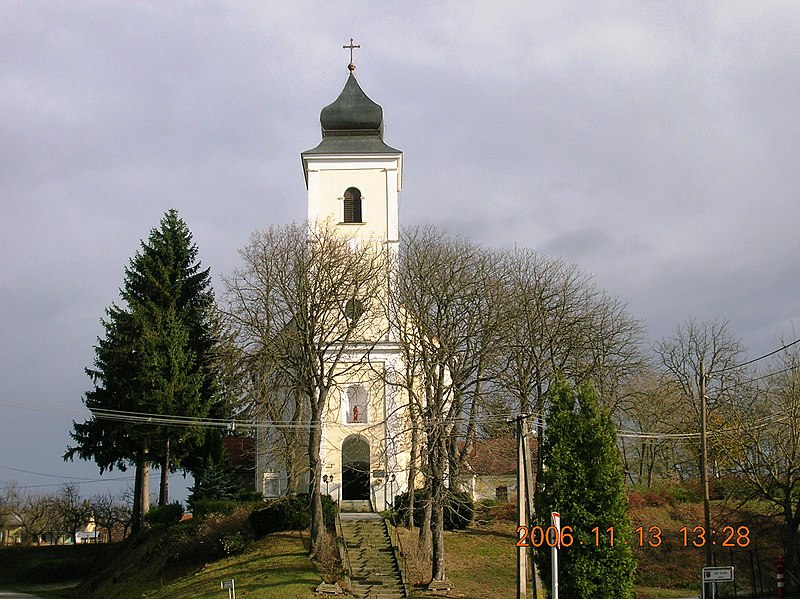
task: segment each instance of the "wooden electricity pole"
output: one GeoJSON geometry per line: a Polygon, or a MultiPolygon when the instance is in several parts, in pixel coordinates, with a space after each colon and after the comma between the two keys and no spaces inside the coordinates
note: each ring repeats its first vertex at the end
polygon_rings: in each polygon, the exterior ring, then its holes
{"type": "Polygon", "coordinates": [[[710,501],[708,475],[707,436],[707,409],[706,386],[706,376],[704,358],[701,357],[700,363],[699,392],[701,404],[701,485],[703,489],[704,520],[705,534],[705,566],[712,566],[712,535],[710,519],[710,501]]]}
{"type": "MultiPolygon", "coordinates": [[[[517,416],[516,421],[517,451],[517,486],[518,534],[522,530],[528,530],[529,522],[527,516],[527,483],[525,473],[525,440],[522,416],[517,416]]],[[[524,543],[518,543],[517,552],[517,599],[527,599],[527,547],[518,546],[524,543]]]]}

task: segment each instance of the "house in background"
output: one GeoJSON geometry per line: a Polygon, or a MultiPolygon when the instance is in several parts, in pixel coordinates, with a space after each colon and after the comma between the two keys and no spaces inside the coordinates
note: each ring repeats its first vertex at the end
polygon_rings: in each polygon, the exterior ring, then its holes
{"type": "Polygon", "coordinates": [[[255,484],[256,456],[256,440],[251,437],[226,437],[222,439],[223,452],[234,470],[234,474],[244,490],[248,492],[256,491],[255,484]]]}
{"type": "Polygon", "coordinates": [[[494,500],[505,502],[514,501],[517,495],[517,441],[512,436],[479,440],[474,443],[458,481],[459,488],[470,496],[473,501],[494,500]]]}
{"type": "Polygon", "coordinates": [[[13,514],[8,514],[0,523],[0,545],[13,545],[22,544],[24,535],[24,530],[22,526],[22,522],[19,517],[13,514]]]}

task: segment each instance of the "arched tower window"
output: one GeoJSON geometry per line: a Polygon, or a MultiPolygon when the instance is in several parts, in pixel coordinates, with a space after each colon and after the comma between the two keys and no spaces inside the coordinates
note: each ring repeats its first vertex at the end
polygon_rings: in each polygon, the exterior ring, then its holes
{"type": "Polygon", "coordinates": [[[360,190],[354,187],[349,187],[344,194],[344,223],[362,223],[362,198],[360,190]]]}

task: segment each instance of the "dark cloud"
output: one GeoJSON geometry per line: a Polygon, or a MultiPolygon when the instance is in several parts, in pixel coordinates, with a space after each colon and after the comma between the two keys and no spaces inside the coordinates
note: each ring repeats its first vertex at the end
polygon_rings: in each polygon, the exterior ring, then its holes
{"type": "MultiPolygon", "coordinates": [[[[68,416],[0,406],[0,465],[56,474],[94,476],[93,465],[61,463],[72,417],[79,417],[100,316],[117,295],[125,264],[167,208],[176,207],[194,232],[201,258],[216,278],[234,268],[252,229],[305,219],[305,191],[299,154],[319,142],[319,110],[335,98],[346,78],[344,44],[352,35],[363,48],[356,53],[357,75],[366,92],[385,108],[387,141],[406,152],[401,221],[408,224],[434,223],[493,246],[526,245],[576,262],[645,322],[652,337],[666,336],[686,318],[727,317],[753,354],[766,350],[797,321],[800,182],[794,147],[800,137],[800,9],[781,2],[604,6],[562,2],[512,3],[501,10],[481,2],[407,3],[400,5],[223,2],[110,4],[89,1],[69,3],[6,2],[0,5],[0,328],[3,332],[0,402],[51,403],[72,411],[68,416]]],[[[24,477],[0,470],[0,480],[24,477]]]]}

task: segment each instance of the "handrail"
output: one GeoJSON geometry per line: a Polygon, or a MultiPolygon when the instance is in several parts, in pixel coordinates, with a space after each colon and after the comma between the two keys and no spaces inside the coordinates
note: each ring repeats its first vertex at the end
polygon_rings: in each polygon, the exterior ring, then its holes
{"type": "Polygon", "coordinates": [[[345,570],[344,577],[344,581],[345,589],[348,593],[352,593],[352,587],[351,576],[352,570],[347,549],[346,543],[344,539],[340,518],[340,513],[337,509],[335,523],[336,539],[339,552],[345,570]]]}
{"type": "Polygon", "coordinates": [[[398,568],[401,577],[401,581],[404,591],[406,597],[410,596],[411,588],[408,578],[406,568],[406,563],[403,551],[400,537],[393,523],[387,518],[383,518],[398,568]]]}

